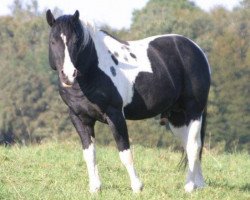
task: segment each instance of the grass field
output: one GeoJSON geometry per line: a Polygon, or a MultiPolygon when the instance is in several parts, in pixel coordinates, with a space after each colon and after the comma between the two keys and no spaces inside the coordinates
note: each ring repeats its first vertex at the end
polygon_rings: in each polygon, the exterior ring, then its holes
{"type": "Polygon", "coordinates": [[[98,164],[102,182],[102,190],[99,194],[93,195],[89,194],[86,168],[82,158],[82,152],[80,144],[73,142],[65,143],[49,142],[44,144],[27,147],[21,147],[15,146],[10,148],[0,147],[0,199],[12,200],[19,199],[31,200],[42,199],[54,200],[93,199],[102,199],[106,200],[113,199],[172,199],[209,199],[213,200],[232,199],[250,199],[250,159],[248,154],[233,154],[213,155],[205,151],[203,162],[204,174],[208,187],[190,194],[186,194],[183,189],[185,176],[185,172],[178,169],[177,165],[181,157],[181,153],[175,153],[165,149],[152,149],[139,146],[133,146],[137,171],[144,183],[144,189],[142,193],[138,194],[133,194],[130,189],[130,185],[127,173],[121,164],[115,147],[97,147],[97,154],[98,164]]]}

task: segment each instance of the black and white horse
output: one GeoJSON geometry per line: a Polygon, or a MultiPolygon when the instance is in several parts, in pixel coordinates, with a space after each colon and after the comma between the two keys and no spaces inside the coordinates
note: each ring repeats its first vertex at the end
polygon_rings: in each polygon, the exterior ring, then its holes
{"type": "Polygon", "coordinates": [[[188,162],[188,171],[185,190],[189,192],[204,186],[204,180],[202,175],[200,158],[204,139],[204,129],[207,99],[210,85],[210,71],[208,62],[203,52],[194,42],[180,35],[165,35],[155,36],[136,41],[122,41],[113,37],[103,30],[97,30],[92,26],[80,20],[78,11],[73,15],[64,15],[56,19],[49,9],[46,16],[51,29],[49,40],[49,59],[51,67],[59,73],[59,91],[62,98],[68,106],[71,119],[81,139],[83,150],[89,176],[90,192],[97,192],[101,186],[96,163],[94,140],[95,136],[94,127],[96,121],[107,123],[110,127],[117,144],[121,161],[127,169],[131,182],[131,186],[134,192],[140,191],[143,186],[135,170],[129,142],[129,138],[125,119],[138,120],[152,117],[161,114],[162,119],[167,118],[171,129],[180,139],[187,154],[188,162]]]}

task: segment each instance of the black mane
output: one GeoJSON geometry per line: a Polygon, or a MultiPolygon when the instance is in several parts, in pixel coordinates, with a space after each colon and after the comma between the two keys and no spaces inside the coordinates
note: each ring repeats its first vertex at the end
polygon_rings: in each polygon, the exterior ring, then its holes
{"type": "Polygon", "coordinates": [[[126,41],[120,39],[112,35],[108,32],[104,30],[101,29],[100,31],[111,37],[121,43],[127,45],[128,45],[130,44],[126,41]]]}

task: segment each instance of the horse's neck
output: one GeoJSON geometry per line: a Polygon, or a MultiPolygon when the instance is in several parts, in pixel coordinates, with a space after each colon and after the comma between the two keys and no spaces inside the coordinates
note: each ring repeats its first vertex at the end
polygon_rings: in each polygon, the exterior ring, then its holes
{"type": "Polygon", "coordinates": [[[84,74],[85,73],[90,69],[94,67],[97,67],[98,61],[96,52],[95,47],[94,41],[90,38],[88,41],[88,43],[84,45],[84,46],[80,51],[78,55],[77,62],[78,60],[77,64],[80,68],[80,72],[84,74]]]}

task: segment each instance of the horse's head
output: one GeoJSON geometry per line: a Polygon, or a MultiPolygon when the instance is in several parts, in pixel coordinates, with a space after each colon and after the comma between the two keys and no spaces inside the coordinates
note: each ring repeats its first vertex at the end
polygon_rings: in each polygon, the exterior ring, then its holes
{"type": "Polygon", "coordinates": [[[83,32],[83,28],[80,20],[79,19],[79,13],[77,10],[74,15],[64,15],[56,19],[54,17],[49,9],[46,14],[47,21],[51,28],[49,39],[49,60],[51,68],[58,71],[60,80],[63,87],[71,87],[74,82],[78,72],[77,67],[77,58],[79,50],[83,42],[84,37],[83,32]]]}

